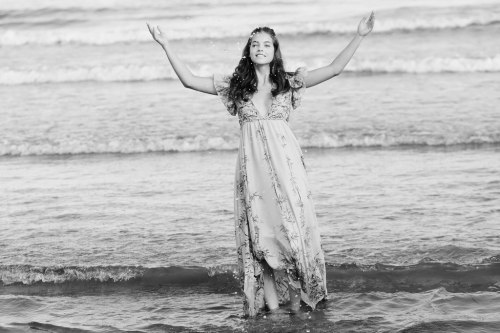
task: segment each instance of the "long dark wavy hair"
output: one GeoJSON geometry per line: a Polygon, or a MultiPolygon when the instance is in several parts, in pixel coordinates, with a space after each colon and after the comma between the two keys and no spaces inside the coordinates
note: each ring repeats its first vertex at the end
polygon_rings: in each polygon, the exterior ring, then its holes
{"type": "Polygon", "coordinates": [[[271,36],[274,47],[274,57],[270,64],[270,79],[274,87],[271,92],[273,96],[290,91],[291,87],[287,79],[287,75],[292,74],[285,72],[279,43],[274,30],[268,27],[259,27],[253,30],[242,52],[242,57],[231,78],[229,88],[229,98],[234,101],[248,101],[251,95],[257,91],[257,78],[253,64],[250,57],[250,48],[253,36],[258,33],[266,33],[271,36]]]}

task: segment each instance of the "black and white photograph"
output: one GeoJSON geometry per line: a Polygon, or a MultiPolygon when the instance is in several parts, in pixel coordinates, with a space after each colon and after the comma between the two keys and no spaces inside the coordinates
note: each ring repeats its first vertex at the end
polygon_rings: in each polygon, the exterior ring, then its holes
{"type": "Polygon", "coordinates": [[[493,333],[500,331],[500,0],[250,0],[0,0],[0,332],[99,332],[186,332],[493,333]]]}

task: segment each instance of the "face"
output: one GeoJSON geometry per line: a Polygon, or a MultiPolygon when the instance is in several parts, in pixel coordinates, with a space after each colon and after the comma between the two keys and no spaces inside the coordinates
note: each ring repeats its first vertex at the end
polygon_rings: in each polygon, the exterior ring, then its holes
{"type": "Polygon", "coordinates": [[[270,35],[266,33],[256,33],[252,38],[250,46],[250,57],[253,63],[260,65],[269,64],[273,60],[274,56],[274,48],[273,41],[270,35]]]}

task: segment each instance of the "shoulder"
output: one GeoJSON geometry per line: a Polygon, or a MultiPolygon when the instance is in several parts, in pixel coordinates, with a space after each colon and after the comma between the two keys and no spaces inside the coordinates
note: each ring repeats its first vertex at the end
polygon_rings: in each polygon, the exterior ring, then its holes
{"type": "Polygon", "coordinates": [[[215,73],[213,76],[214,83],[223,84],[229,84],[231,79],[231,75],[219,73],[215,73]]]}
{"type": "Polygon", "coordinates": [[[214,79],[214,80],[223,81],[230,81],[232,76],[233,75],[221,73],[216,73],[213,75],[214,79]]]}
{"type": "Polygon", "coordinates": [[[307,75],[307,68],[305,67],[298,67],[295,72],[288,72],[286,75],[292,89],[293,88],[294,89],[305,88],[305,78],[307,75]]]}
{"type": "Polygon", "coordinates": [[[229,88],[232,75],[222,74],[217,73],[213,75],[213,80],[214,86],[216,90],[218,93],[227,91],[229,88]]]}
{"type": "Polygon", "coordinates": [[[231,75],[218,74],[214,74],[213,79],[215,89],[222,101],[231,115],[237,115],[237,109],[236,105],[230,96],[229,91],[230,93],[230,87],[231,75]]]}

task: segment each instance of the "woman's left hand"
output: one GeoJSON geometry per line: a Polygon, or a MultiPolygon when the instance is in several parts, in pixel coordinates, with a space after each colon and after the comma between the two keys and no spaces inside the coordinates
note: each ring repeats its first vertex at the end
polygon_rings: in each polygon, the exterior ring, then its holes
{"type": "Polygon", "coordinates": [[[373,28],[374,24],[374,14],[373,10],[367,19],[367,17],[363,17],[363,18],[359,24],[358,27],[358,34],[361,36],[365,36],[371,32],[373,28]]]}

